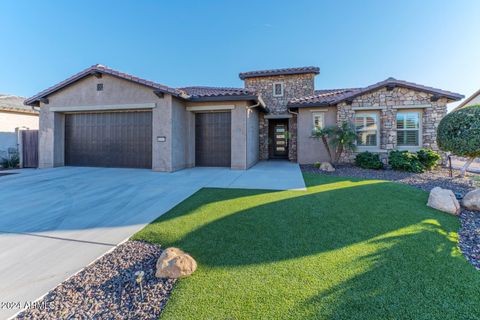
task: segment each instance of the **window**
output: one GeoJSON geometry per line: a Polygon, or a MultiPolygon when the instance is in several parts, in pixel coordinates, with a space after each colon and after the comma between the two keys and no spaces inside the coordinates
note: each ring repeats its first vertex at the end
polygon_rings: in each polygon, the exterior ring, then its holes
{"type": "Polygon", "coordinates": [[[323,127],[325,126],[324,119],[324,112],[314,112],[312,113],[313,119],[313,130],[325,128],[323,127]]]}
{"type": "Polygon", "coordinates": [[[377,147],[378,145],[379,136],[378,129],[379,129],[378,122],[378,115],[375,113],[357,113],[355,116],[355,127],[357,135],[357,146],[362,147],[377,147]]]}
{"type": "Polygon", "coordinates": [[[279,82],[280,83],[274,83],[273,86],[273,96],[278,97],[279,97],[283,96],[284,92],[283,83],[279,82]]]}
{"type": "Polygon", "coordinates": [[[397,145],[401,147],[402,146],[420,146],[420,112],[398,112],[396,117],[397,123],[397,145]]]}
{"type": "Polygon", "coordinates": [[[98,83],[97,86],[97,91],[103,91],[103,83],[98,83]]]}

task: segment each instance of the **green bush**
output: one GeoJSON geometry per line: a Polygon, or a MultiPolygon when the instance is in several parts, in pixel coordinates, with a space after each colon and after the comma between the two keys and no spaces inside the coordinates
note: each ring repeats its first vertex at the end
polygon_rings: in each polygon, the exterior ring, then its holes
{"type": "Polygon", "coordinates": [[[390,152],[388,160],[391,167],[395,170],[405,171],[409,172],[420,173],[424,171],[425,169],[420,160],[417,154],[411,152],[405,151],[400,151],[396,150],[390,152]]]}
{"type": "Polygon", "coordinates": [[[426,170],[430,170],[434,168],[438,163],[438,162],[441,158],[440,154],[430,149],[422,149],[417,152],[418,159],[426,170]]]}
{"type": "Polygon", "coordinates": [[[321,163],[319,162],[315,162],[314,165],[315,168],[319,169],[321,165],[321,163]]]}
{"type": "Polygon", "coordinates": [[[372,169],[378,170],[383,168],[383,164],[378,154],[376,154],[366,151],[367,152],[362,152],[357,154],[355,158],[355,164],[361,168],[372,169]]]}
{"type": "Polygon", "coordinates": [[[445,116],[440,123],[437,132],[437,142],[441,150],[450,152],[455,155],[470,158],[480,157],[480,105],[474,105],[472,106],[466,107],[450,113],[445,116]]]}
{"type": "Polygon", "coordinates": [[[4,168],[18,168],[19,166],[19,158],[18,154],[14,154],[10,155],[1,159],[0,162],[0,166],[4,168]]]}

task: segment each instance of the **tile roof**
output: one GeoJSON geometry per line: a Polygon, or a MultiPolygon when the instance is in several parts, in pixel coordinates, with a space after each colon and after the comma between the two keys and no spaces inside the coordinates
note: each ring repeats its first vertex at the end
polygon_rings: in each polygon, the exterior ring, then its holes
{"type": "Polygon", "coordinates": [[[207,97],[228,96],[252,96],[256,95],[256,91],[251,89],[239,88],[218,87],[198,86],[193,86],[189,87],[185,87],[177,89],[184,92],[191,97],[207,97]]]}
{"type": "Polygon", "coordinates": [[[52,93],[61,89],[85,77],[86,76],[98,73],[110,75],[116,77],[151,87],[152,89],[178,97],[187,100],[192,100],[201,99],[206,100],[209,98],[219,98],[223,97],[231,99],[247,99],[258,100],[257,94],[253,91],[248,89],[238,88],[206,87],[197,86],[193,87],[175,88],[137,77],[126,73],[120,72],[99,64],[96,64],[49,88],[25,100],[25,105],[33,105],[37,104],[39,100],[46,97],[52,93]]]}
{"type": "Polygon", "coordinates": [[[310,96],[307,96],[291,100],[289,103],[289,107],[308,106],[312,106],[316,105],[323,106],[332,105],[337,103],[336,101],[354,92],[357,92],[362,89],[356,88],[347,88],[343,89],[333,89],[315,90],[314,95],[310,96]]]}
{"type": "Polygon", "coordinates": [[[24,105],[25,98],[17,96],[2,94],[0,94],[0,111],[6,111],[22,113],[33,114],[39,114],[39,112],[35,110],[32,109],[32,107],[24,105]]]}
{"type": "Polygon", "coordinates": [[[317,67],[310,66],[306,67],[288,68],[279,69],[261,70],[245,72],[241,72],[238,76],[243,80],[247,78],[258,77],[263,77],[272,76],[285,75],[304,74],[308,74],[312,73],[315,74],[319,74],[321,70],[317,67]]]}
{"type": "Polygon", "coordinates": [[[173,88],[148,80],[137,77],[126,73],[120,72],[99,64],[96,64],[82,71],[59,83],[29,98],[24,102],[28,105],[35,104],[40,99],[45,97],[52,93],[61,89],[89,75],[97,73],[105,74],[109,75],[130,81],[140,84],[148,86],[165,93],[171,94],[178,97],[182,97],[184,93],[177,89],[173,88]]]}
{"type": "Polygon", "coordinates": [[[452,100],[456,101],[462,99],[464,96],[460,94],[418,84],[396,79],[391,77],[385,80],[363,88],[332,89],[330,90],[316,90],[314,95],[291,100],[288,106],[294,108],[299,107],[322,106],[335,105],[345,100],[348,100],[383,87],[392,86],[402,87],[425,92],[452,100]]]}

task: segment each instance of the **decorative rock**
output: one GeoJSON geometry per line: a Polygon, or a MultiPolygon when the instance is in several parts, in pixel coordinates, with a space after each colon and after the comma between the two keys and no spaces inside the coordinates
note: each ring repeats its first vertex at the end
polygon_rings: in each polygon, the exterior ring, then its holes
{"type": "Polygon", "coordinates": [[[452,214],[457,215],[460,213],[460,205],[453,192],[447,189],[443,189],[439,187],[436,187],[431,190],[428,201],[427,205],[435,209],[452,214]]]}
{"type": "Polygon", "coordinates": [[[334,172],[335,170],[335,168],[328,162],[322,162],[320,166],[320,170],[328,172],[334,172]]]}
{"type": "Polygon", "coordinates": [[[163,251],[158,260],[156,265],[157,269],[155,276],[158,278],[169,278],[173,279],[186,277],[190,275],[195,271],[197,267],[197,263],[192,257],[181,250],[177,248],[171,247],[163,251]]]}
{"type": "Polygon", "coordinates": [[[480,211],[480,189],[476,189],[467,193],[464,197],[462,202],[463,206],[467,208],[469,210],[476,211],[480,211]]]}

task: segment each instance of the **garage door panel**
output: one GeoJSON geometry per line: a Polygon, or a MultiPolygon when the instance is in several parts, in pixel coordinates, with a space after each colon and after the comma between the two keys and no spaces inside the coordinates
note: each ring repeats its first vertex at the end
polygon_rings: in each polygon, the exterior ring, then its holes
{"type": "Polygon", "coordinates": [[[196,166],[221,166],[230,167],[231,163],[231,112],[213,112],[211,113],[196,113],[195,124],[195,131],[196,135],[195,142],[196,166]]]}
{"type": "Polygon", "coordinates": [[[107,113],[89,113],[67,114],[65,118],[65,165],[80,166],[126,167],[151,168],[151,157],[152,147],[151,132],[152,112],[111,112],[107,113]]]}

